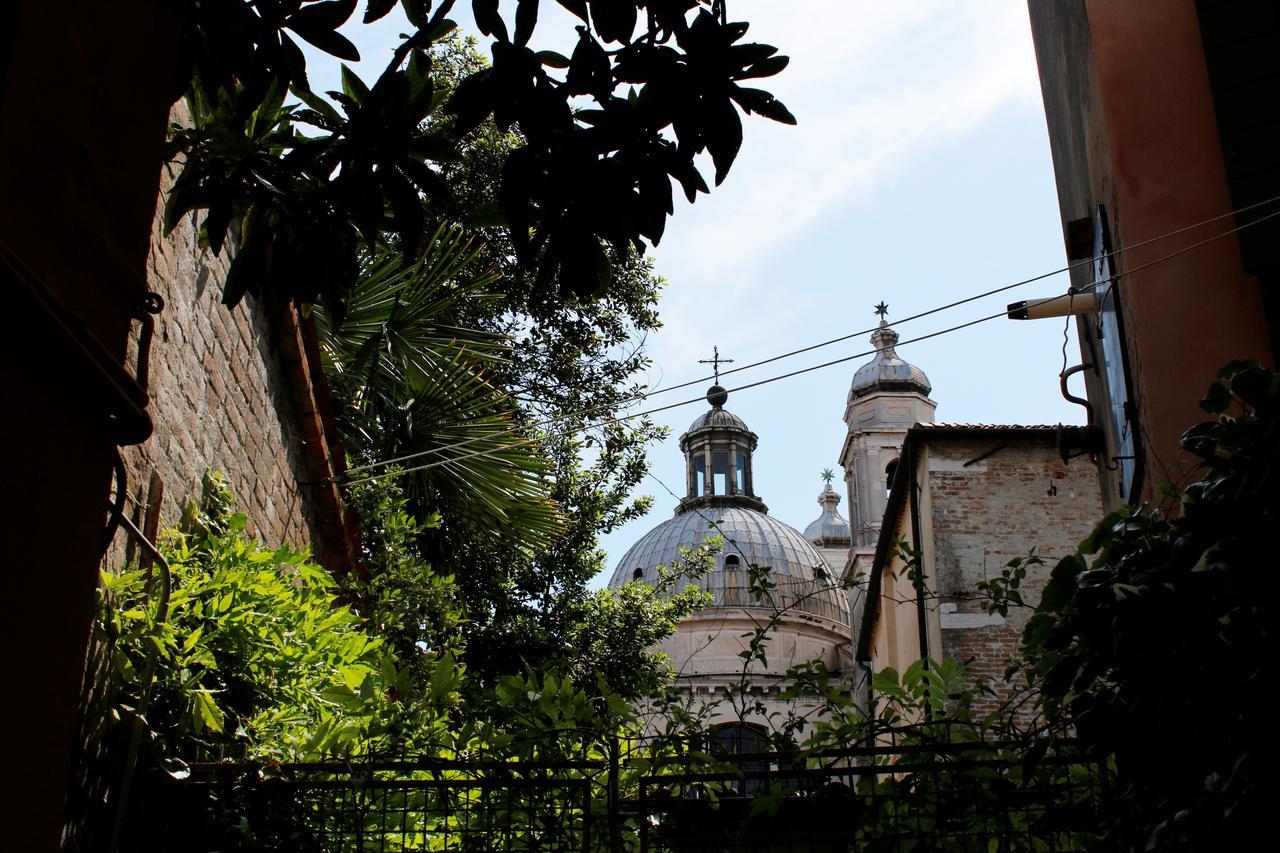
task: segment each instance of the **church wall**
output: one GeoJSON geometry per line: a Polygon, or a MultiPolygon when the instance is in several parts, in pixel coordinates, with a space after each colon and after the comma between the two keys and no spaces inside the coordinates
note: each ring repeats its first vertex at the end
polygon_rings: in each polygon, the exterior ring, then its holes
{"type": "MultiPolygon", "coordinates": [[[[986,615],[986,598],[976,589],[979,582],[998,576],[1010,559],[1027,556],[1033,547],[1045,565],[1031,567],[1022,587],[1022,597],[1031,607],[1038,601],[1055,561],[1072,552],[1102,516],[1102,502],[1095,470],[1083,457],[1065,465],[1058,456],[1052,433],[1047,431],[1031,440],[1010,441],[1005,436],[927,442],[927,506],[922,504],[937,581],[938,619],[943,657],[969,663],[976,682],[1001,683],[1006,662],[1015,655],[1032,607],[1010,609],[1008,617],[986,615]]],[[[980,714],[995,710],[1002,699],[980,696],[975,707],[980,714]]]]}
{"type": "MultiPolygon", "coordinates": [[[[764,693],[759,697],[766,710],[764,714],[742,714],[729,698],[730,692],[743,678],[743,660],[738,654],[748,647],[749,635],[770,620],[771,611],[713,607],[683,621],[675,634],[660,643],[658,648],[667,654],[677,675],[674,683],[696,702],[711,707],[708,720],[711,725],[734,722],[756,723],[768,731],[778,727],[791,715],[812,715],[813,703],[782,698],[780,693],[790,683],[783,677],[790,667],[817,659],[850,683],[854,675],[851,637],[847,626],[805,614],[783,618],[771,633],[766,646],[767,666],[754,661],[747,669],[746,680],[764,693]]],[[[656,717],[649,722],[654,731],[660,730],[663,720],[656,717]]]]}

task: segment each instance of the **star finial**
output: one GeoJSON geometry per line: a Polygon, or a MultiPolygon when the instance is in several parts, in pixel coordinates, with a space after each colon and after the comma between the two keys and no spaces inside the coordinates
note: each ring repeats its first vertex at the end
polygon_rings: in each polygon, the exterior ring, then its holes
{"type": "Polygon", "coordinates": [[[721,358],[718,353],[718,346],[713,346],[713,359],[707,360],[699,360],[699,362],[704,364],[708,363],[713,364],[715,383],[719,385],[719,366],[722,364],[733,363],[734,359],[721,358]]]}
{"type": "Polygon", "coordinates": [[[888,304],[882,301],[876,305],[873,312],[878,315],[883,321],[888,314],[888,304]]]}
{"type": "Polygon", "coordinates": [[[824,481],[828,484],[833,480],[835,475],[832,469],[827,468],[822,471],[821,476],[824,481]]]}

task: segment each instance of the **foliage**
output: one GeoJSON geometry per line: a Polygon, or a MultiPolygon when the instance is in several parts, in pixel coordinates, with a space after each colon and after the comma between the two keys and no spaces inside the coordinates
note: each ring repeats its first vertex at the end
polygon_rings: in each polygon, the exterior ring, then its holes
{"type": "Polygon", "coordinates": [[[414,541],[439,523],[438,515],[420,521],[410,514],[398,480],[393,478],[353,488],[353,502],[362,519],[362,570],[345,577],[342,583],[351,599],[358,602],[369,633],[385,639],[401,664],[414,669],[420,684],[434,677],[436,662],[444,653],[457,660],[463,653],[462,625],[465,621],[454,576],[436,571],[415,554],[414,541]]]}
{"type": "Polygon", "coordinates": [[[532,440],[522,437],[514,401],[488,380],[484,368],[503,359],[506,346],[497,335],[450,324],[461,303],[493,301],[485,293],[494,276],[463,273],[477,252],[457,228],[441,229],[434,234],[417,262],[405,266],[395,254],[384,249],[369,254],[350,296],[347,314],[337,323],[324,309],[315,312],[327,374],[331,378],[340,432],[354,460],[372,462],[411,455],[416,476],[402,477],[421,517],[442,509],[465,524],[468,536],[494,539],[499,535],[515,549],[545,547],[563,529],[563,518],[546,485],[548,466],[532,440]]]}
{"type": "MultiPolygon", "coordinates": [[[[597,537],[647,509],[648,500],[629,497],[647,467],[642,448],[662,431],[645,419],[586,428],[615,415],[636,390],[631,377],[644,366],[643,335],[658,324],[653,306],[659,284],[647,265],[633,258],[617,264],[615,287],[598,299],[552,298],[519,263],[503,229],[479,228],[484,243],[453,228],[441,228],[424,244],[420,261],[404,265],[392,248],[369,253],[340,323],[324,309],[315,310],[345,446],[356,464],[409,456],[398,472],[356,470],[354,479],[387,475],[401,481],[406,511],[415,518],[439,517],[439,522],[410,536],[410,546],[423,562],[444,567],[455,577],[457,597],[470,616],[461,626],[477,685],[490,689],[501,675],[561,664],[555,656],[576,646],[567,639],[593,611],[587,583],[604,568],[597,537]]],[[[466,209],[496,202],[502,164],[520,138],[514,131],[499,131],[490,119],[462,143],[460,158],[440,173],[457,192],[451,208],[427,207],[430,218],[460,218],[466,209]]],[[[447,37],[430,52],[438,83],[448,90],[486,64],[467,40],[447,37]]]]}
{"type": "Polygon", "coordinates": [[[157,580],[137,570],[103,574],[97,627],[109,640],[113,706],[109,714],[122,725],[145,725],[151,758],[169,758],[171,768],[194,759],[299,759],[437,744],[443,739],[444,712],[453,701],[460,671],[448,651],[435,654],[426,683],[419,683],[410,668],[400,666],[383,639],[366,631],[363,618],[336,600],[336,582],[302,550],[263,548],[244,535],[245,515],[228,511],[226,486],[213,477],[206,509],[190,509],[187,529],[167,535],[163,548],[170,569],[167,614],[155,605],[157,580]]]}
{"type": "Polygon", "coordinates": [[[1187,488],[1173,513],[1149,507],[1122,510],[1105,518],[1075,554],[1058,563],[1024,637],[1024,648],[1050,720],[1073,729],[1103,754],[1115,756],[1125,802],[1112,829],[1112,845],[1148,849],[1202,849],[1247,846],[1263,831],[1272,769],[1262,761],[1262,745],[1270,739],[1270,684],[1274,678],[1274,634],[1276,587],[1271,536],[1280,520],[1276,489],[1280,463],[1280,377],[1250,361],[1226,365],[1201,405],[1218,420],[1192,428],[1183,438],[1183,447],[1203,460],[1204,478],[1187,488]]]}
{"type": "MultiPolygon", "coordinates": [[[[371,248],[383,233],[394,233],[405,256],[414,256],[428,227],[420,198],[447,205],[451,191],[437,171],[458,157],[458,140],[492,116],[499,129],[517,128],[522,142],[504,159],[499,209],[469,211],[476,222],[496,214],[505,224],[522,265],[536,268],[541,282],[559,281],[563,295],[601,293],[611,281],[603,240],[620,256],[660,239],[673,205],[671,180],[679,182],[688,200],[709,189],[694,160],[705,151],[713,161],[717,185],[725,178],[743,140],[739,110],[793,124],[792,115],[768,93],[743,82],[774,75],[788,63],[772,46],[740,43],[748,24],[729,22],[723,0],[618,3],[611,0],[566,0],[560,4],[582,20],[578,45],[569,58],[527,47],[538,19],[537,0],[518,0],[510,28],[496,0],[473,0],[472,11],[479,28],[492,39],[492,66],[468,75],[449,98],[449,123],[426,122],[445,103],[431,66],[430,48],[451,31],[453,1],[407,0],[402,4],[413,30],[399,45],[383,73],[369,85],[344,69],[342,90],[329,101],[311,91],[295,36],[340,59],[359,59],[356,48],[336,30],[353,14],[358,0],[282,0],[268,4],[193,2],[185,42],[194,126],[176,131],[173,148],[186,161],[165,213],[169,227],[188,211],[207,210],[204,232],[215,251],[235,223],[243,236],[225,287],[224,300],[233,306],[245,292],[320,301],[340,320],[347,291],[356,277],[360,245],[371,248]],[[305,108],[284,104],[288,94],[301,99],[305,108]],[[298,133],[299,123],[316,135],[298,133]]],[[[378,20],[394,7],[392,0],[368,0],[364,21],[378,20]]]]}

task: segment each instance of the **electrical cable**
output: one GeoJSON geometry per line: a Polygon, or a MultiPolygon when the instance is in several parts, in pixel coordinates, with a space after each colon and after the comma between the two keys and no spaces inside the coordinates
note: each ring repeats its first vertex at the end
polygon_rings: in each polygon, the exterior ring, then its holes
{"type": "MultiPolygon", "coordinates": [[[[897,320],[893,325],[897,326],[1028,284],[1043,280],[1079,267],[1094,264],[1095,258],[1070,263],[1065,267],[995,288],[897,320]]],[[[1108,259],[1212,223],[1280,201],[1280,195],[1275,197],[1197,222],[1105,254],[1108,259]]],[[[767,364],[873,332],[875,327],[844,335],[724,371],[720,375],[727,375],[767,364]]],[[[368,463],[348,469],[348,475],[373,468],[443,452],[454,447],[483,440],[474,437],[458,444],[411,453],[385,460],[368,463]]],[[[619,406],[648,399],[659,394],[690,387],[715,378],[707,376],[663,388],[659,387],[620,401],[619,406]]],[[[534,423],[531,428],[539,428],[578,416],[587,416],[590,412],[589,408],[575,414],[566,414],[534,423]]],[[[1211,238],[1216,239],[1251,226],[1275,215],[1268,215],[1211,238]]],[[[519,432],[523,427],[515,426],[506,432],[511,433],[519,432]]]]}
{"type": "MultiPolygon", "coordinates": [[[[348,470],[348,475],[429,455],[439,455],[461,447],[521,431],[525,427],[516,426],[495,436],[470,438],[460,442],[357,466],[348,470]]],[[[1126,275],[1135,273],[1279,216],[1279,210],[1207,238],[1125,271],[1126,275]]],[[[1071,264],[1067,267],[997,288],[897,321],[894,326],[1058,274],[1084,264],[1094,264],[1094,259],[1071,264]]],[[[878,353],[878,347],[729,389],[729,393],[750,389],[878,353]]],[[[1107,254],[1112,257],[1157,241],[1262,205],[1280,200],[1278,196],[1271,199],[1185,227],[1107,254]]],[[[610,418],[601,423],[616,423],[689,405],[704,400],[704,394],[678,402],[610,418]]],[[[928,334],[898,342],[898,346],[923,341],[1008,315],[1006,309],[997,313],[928,334]]],[[[868,333],[860,331],[721,373],[725,375],[775,361],[868,333]]],[[[491,455],[491,450],[482,449],[472,453],[391,472],[398,475],[457,463],[476,456],[491,455]]],[[[618,405],[644,400],[657,394],[680,389],[706,380],[702,378],[639,395],[618,405]]],[[[589,409],[559,416],[531,425],[534,429],[590,414],[589,409]]],[[[343,485],[354,485],[379,479],[386,475],[375,475],[343,480],[343,485]]],[[[536,443],[540,438],[534,437],[503,445],[505,449],[536,443]]],[[[1034,302],[1030,306],[1060,298],[1055,296],[1034,302]]],[[[1083,289],[1094,288],[1110,282],[1109,279],[1083,289]]]]}

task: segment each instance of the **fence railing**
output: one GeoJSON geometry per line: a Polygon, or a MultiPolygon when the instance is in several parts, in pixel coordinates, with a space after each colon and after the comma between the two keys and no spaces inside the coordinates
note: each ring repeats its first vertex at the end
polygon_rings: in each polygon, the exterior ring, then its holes
{"type": "Polygon", "coordinates": [[[1108,781],[1106,767],[1067,744],[1057,744],[1034,763],[1027,763],[994,744],[966,744],[852,749],[799,758],[793,754],[746,754],[724,757],[718,770],[653,773],[640,778],[638,796],[622,805],[637,833],[640,851],[783,851],[1011,850],[1074,851],[1088,846],[1098,831],[1105,809],[1108,781]]]}
{"type": "Polygon", "coordinates": [[[886,746],[813,753],[766,753],[640,761],[624,757],[612,768],[602,759],[548,763],[412,761],[283,765],[196,765],[184,780],[156,774],[147,787],[136,849],[235,850],[380,851],[433,850],[490,851],[640,851],[983,850],[1078,850],[1100,824],[1106,803],[1107,769],[1067,743],[1056,743],[1030,765],[995,743],[917,746],[886,746]]]}
{"type": "Polygon", "coordinates": [[[358,851],[454,850],[471,851],[579,851],[601,849],[592,841],[593,826],[604,812],[604,804],[595,802],[596,777],[607,769],[603,762],[575,761],[552,763],[404,761],[396,762],[297,764],[270,766],[239,764],[194,765],[184,780],[153,776],[146,809],[147,822],[140,848],[163,849],[175,839],[195,840],[207,850],[358,851]]]}

